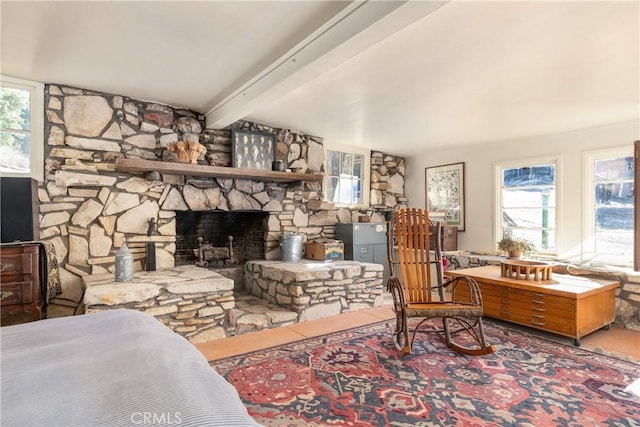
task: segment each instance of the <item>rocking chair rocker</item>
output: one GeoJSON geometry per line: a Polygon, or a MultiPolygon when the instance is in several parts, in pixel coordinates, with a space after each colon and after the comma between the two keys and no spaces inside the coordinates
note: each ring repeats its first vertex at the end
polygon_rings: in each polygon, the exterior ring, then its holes
{"type": "Polygon", "coordinates": [[[442,250],[442,222],[430,224],[427,212],[420,209],[402,209],[394,213],[394,220],[388,224],[388,253],[391,276],[388,280],[387,288],[392,294],[394,311],[396,315],[396,326],[393,334],[396,347],[402,355],[410,354],[414,343],[416,334],[420,329],[429,319],[442,318],[443,328],[435,331],[448,347],[465,354],[475,355],[490,354],[495,349],[486,343],[482,321],[482,297],[477,283],[470,277],[458,277],[443,283],[442,250]],[[453,341],[452,337],[462,332],[466,332],[466,340],[459,344],[453,341]],[[409,318],[422,318],[413,329],[410,339],[409,318]],[[463,286],[468,289],[464,298],[458,295],[457,289],[463,286]],[[431,264],[435,264],[436,278],[431,277],[431,264]],[[396,276],[396,269],[400,269],[400,276],[396,276]],[[430,240],[435,248],[431,252],[430,240]],[[467,347],[470,342],[474,347],[467,347]]]}

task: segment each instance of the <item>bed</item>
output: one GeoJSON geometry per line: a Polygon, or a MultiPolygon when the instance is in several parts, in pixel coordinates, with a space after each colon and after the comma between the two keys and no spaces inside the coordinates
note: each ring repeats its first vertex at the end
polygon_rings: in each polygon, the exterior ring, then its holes
{"type": "Polygon", "coordinates": [[[211,368],[202,354],[184,338],[172,332],[152,316],[133,310],[111,310],[94,314],[45,320],[0,328],[1,412],[1,426],[125,426],[148,425],[213,426],[259,426],[248,414],[233,386],[211,368]]]}

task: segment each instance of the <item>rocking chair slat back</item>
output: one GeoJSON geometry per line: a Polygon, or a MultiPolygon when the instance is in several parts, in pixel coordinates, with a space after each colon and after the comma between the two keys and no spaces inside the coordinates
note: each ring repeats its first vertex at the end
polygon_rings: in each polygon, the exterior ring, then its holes
{"type": "Polygon", "coordinates": [[[394,212],[395,227],[393,231],[398,253],[398,262],[404,287],[406,291],[407,302],[432,302],[432,280],[430,272],[430,254],[428,213],[419,209],[404,209],[394,212]]]}

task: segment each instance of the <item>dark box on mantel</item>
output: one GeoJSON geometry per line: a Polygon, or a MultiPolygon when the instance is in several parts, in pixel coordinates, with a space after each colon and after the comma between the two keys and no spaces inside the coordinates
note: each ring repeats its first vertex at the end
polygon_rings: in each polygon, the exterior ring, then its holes
{"type": "Polygon", "coordinates": [[[344,259],[344,245],[342,241],[322,238],[309,242],[305,243],[305,258],[327,262],[344,259]]]}

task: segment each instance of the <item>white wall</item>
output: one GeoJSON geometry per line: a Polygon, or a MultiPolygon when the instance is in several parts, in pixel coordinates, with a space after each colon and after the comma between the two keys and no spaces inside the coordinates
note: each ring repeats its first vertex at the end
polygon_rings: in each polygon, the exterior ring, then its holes
{"type": "Polygon", "coordinates": [[[582,208],[583,152],[592,150],[625,146],[633,147],[633,140],[640,140],[640,120],[621,124],[570,132],[466,147],[442,151],[406,158],[407,172],[405,188],[410,207],[425,207],[425,168],[452,163],[465,162],[465,187],[466,224],[465,231],[458,234],[459,249],[483,252],[496,252],[494,226],[494,163],[498,162],[561,154],[560,180],[562,186],[559,201],[562,207],[560,214],[560,225],[557,236],[558,257],[570,259],[579,256],[582,237],[582,208]]]}

